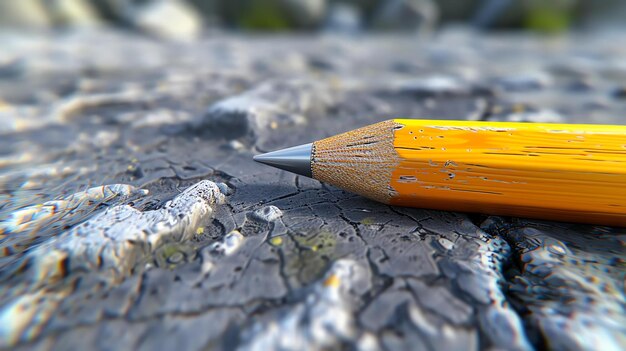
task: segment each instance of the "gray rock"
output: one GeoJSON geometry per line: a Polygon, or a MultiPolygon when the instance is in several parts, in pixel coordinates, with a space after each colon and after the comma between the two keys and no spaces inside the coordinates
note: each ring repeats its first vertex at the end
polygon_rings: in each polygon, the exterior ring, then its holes
{"type": "Polygon", "coordinates": [[[0,2],[0,26],[4,27],[31,28],[42,29],[51,26],[51,19],[46,12],[46,10],[40,0],[25,0],[23,1],[4,1],[0,2]]]}
{"type": "Polygon", "coordinates": [[[312,28],[319,24],[324,18],[328,0],[266,0],[261,3],[254,0],[239,0],[237,1],[220,1],[218,6],[221,10],[220,13],[227,23],[250,29],[275,30],[294,28],[312,28]]]}
{"type": "Polygon", "coordinates": [[[553,82],[550,76],[540,71],[538,72],[516,73],[506,76],[499,77],[496,81],[496,84],[507,90],[514,91],[541,90],[553,82]]]}
{"type": "Polygon", "coordinates": [[[428,96],[469,94],[469,87],[453,77],[443,76],[431,76],[404,82],[399,85],[398,89],[403,92],[421,97],[428,96]]]}
{"type": "MultiPolygon", "coordinates": [[[[413,295],[405,289],[394,289],[392,288],[382,294],[370,304],[367,307],[360,315],[360,320],[367,329],[374,332],[378,332],[386,328],[393,327],[398,318],[398,313],[414,300],[413,295]]],[[[395,283],[400,287],[404,287],[405,283],[395,283]]]]}
{"type": "Polygon", "coordinates": [[[378,8],[372,20],[372,25],[377,28],[382,29],[419,30],[428,31],[433,31],[439,19],[439,5],[431,0],[394,0],[378,4],[378,8]]]}
{"type": "Polygon", "coordinates": [[[214,182],[202,181],[189,188],[179,196],[168,202],[159,210],[141,212],[127,205],[111,207],[93,218],[73,228],[68,232],[51,239],[27,254],[26,258],[33,273],[31,277],[32,283],[38,286],[49,284],[74,270],[103,270],[112,275],[112,279],[118,279],[127,275],[143,255],[168,241],[186,241],[196,234],[196,228],[206,223],[211,218],[214,206],[223,204],[226,199],[214,182]],[[61,264],[54,264],[58,260],[70,260],[67,272],[55,270],[61,268],[61,264]]]}
{"type": "Polygon", "coordinates": [[[143,5],[138,6],[134,9],[130,20],[136,27],[145,32],[160,38],[178,40],[192,40],[198,37],[202,30],[203,25],[201,16],[191,6],[184,2],[179,0],[157,0],[150,1],[143,5]]]}
{"type": "Polygon", "coordinates": [[[409,281],[409,286],[414,293],[420,305],[427,309],[444,317],[449,322],[453,324],[463,324],[469,322],[471,316],[473,311],[470,306],[450,293],[449,289],[442,287],[430,287],[418,280],[413,279],[409,281]]]}
{"type": "Polygon", "coordinates": [[[283,0],[288,10],[288,16],[292,17],[298,27],[311,27],[320,23],[326,12],[327,4],[328,0],[283,0]]]}
{"type": "Polygon", "coordinates": [[[493,121],[529,122],[546,123],[561,123],[565,122],[565,118],[559,113],[555,111],[547,109],[539,110],[522,106],[517,106],[510,110],[499,111],[496,113],[486,118],[486,120],[493,121]]]}
{"type": "Polygon", "coordinates": [[[329,8],[326,16],[324,28],[328,31],[335,33],[340,33],[353,34],[362,30],[364,25],[363,17],[360,11],[356,6],[344,3],[332,3],[329,8]]]}
{"type": "Polygon", "coordinates": [[[272,205],[273,206],[268,206],[257,210],[253,212],[253,217],[260,220],[268,222],[273,222],[275,221],[283,215],[282,211],[277,207],[272,205]]]}
{"type": "MultiPolygon", "coordinates": [[[[146,255],[168,241],[187,241],[195,234],[197,227],[208,220],[212,214],[213,207],[224,203],[224,196],[216,185],[209,181],[201,181],[167,203],[159,210],[141,212],[127,205],[115,206],[64,233],[50,239],[30,250],[24,257],[26,294],[15,295],[0,311],[0,320],[6,321],[0,331],[2,346],[13,345],[31,330],[37,330],[41,324],[46,323],[62,299],[70,290],[64,289],[57,292],[46,292],[45,287],[54,284],[67,277],[86,271],[98,272],[103,280],[119,281],[130,274],[137,264],[143,260],[146,255]],[[19,323],[8,322],[16,318],[17,313],[21,315],[19,323]]],[[[17,286],[13,293],[17,293],[17,286]]]]}
{"type": "Polygon", "coordinates": [[[56,25],[70,26],[91,27],[103,25],[103,23],[99,15],[91,2],[82,0],[54,0],[45,2],[44,3],[48,12],[56,25]]]}
{"type": "Polygon", "coordinates": [[[533,313],[529,322],[545,336],[549,347],[556,349],[574,348],[579,349],[593,349],[598,347],[617,350],[626,344],[626,333],[623,309],[626,304],[623,288],[623,270],[618,266],[625,256],[623,252],[616,257],[600,249],[601,246],[612,246],[623,242],[623,238],[616,237],[608,233],[592,237],[576,228],[563,227],[550,229],[549,234],[541,224],[523,221],[521,226],[504,231],[505,235],[516,240],[516,249],[523,264],[521,272],[512,279],[510,288],[513,296],[527,304],[526,308],[533,313]],[[582,247],[573,244],[571,237],[578,237],[587,243],[582,247]],[[542,303],[537,305],[537,297],[541,297],[542,303]],[[562,306],[562,301],[568,301],[567,306],[562,306]]]}
{"type": "Polygon", "coordinates": [[[58,200],[47,201],[43,203],[26,207],[9,213],[6,218],[0,222],[0,238],[9,237],[14,244],[24,240],[32,239],[35,235],[42,236],[45,232],[40,229],[52,226],[51,230],[58,230],[64,226],[69,226],[76,223],[76,220],[72,221],[73,217],[78,217],[82,214],[93,211],[97,206],[105,202],[120,201],[133,196],[146,196],[149,191],[124,184],[113,184],[93,188],[73,194],[58,200]]]}
{"type": "Polygon", "coordinates": [[[259,136],[270,130],[307,124],[307,114],[322,114],[335,103],[335,97],[316,83],[299,81],[292,82],[276,82],[263,84],[253,90],[220,101],[210,106],[199,128],[206,128],[209,133],[232,138],[240,137],[250,134],[259,136]]]}

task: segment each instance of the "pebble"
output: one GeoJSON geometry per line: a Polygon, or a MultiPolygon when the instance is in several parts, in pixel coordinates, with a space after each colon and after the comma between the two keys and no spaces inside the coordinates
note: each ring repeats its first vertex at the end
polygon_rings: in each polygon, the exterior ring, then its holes
{"type": "Polygon", "coordinates": [[[324,28],[327,31],[335,33],[354,34],[362,30],[363,24],[363,19],[359,10],[356,6],[348,3],[332,3],[327,14],[324,28]]]}
{"type": "Polygon", "coordinates": [[[267,222],[273,222],[277,220],[283,216],[283,212],[276,206],[270,205],[254,211],[252,215],[256,219],[267,222]]]}
{"type": "Polygon", "coordinates": [[[520,108],[514,108],[512,112],[508,113],[505,113],[489,117],[489,121],[498,121],[521,122],[552,123],[564,123],[566,119],[559,113],[550,109],[534,110],[526,110],[522,107],[520,108]]]}
{"type": "Polygon", "coordinates": [[[442,247],[447,250],[452,250],[454,247],[454,243],[451,241],[445,238],[440,238],[436,240],[441,246],[442,247]]]}
{"type": "Polygon", "coordinates": [[[399,90],[402,92],[408,93],[420,96],[426,96],[441,95],[445,94],[454,95],[466,93],[469,91],[468,87],[458,80],[452,77],[435,75],[435,76],[426,77],[403,82],[399,86],[399,90]]]}
{"type": "Polygon", "coordinates": [[[543,89],[553,82],[551,78],[547,73],[539,72],[528,72],[526,73],[519,73],[503,76],[496,79],[496,83],[500,85],[505,89],[511,91],[527,91],[543,89]]]}
{"type": "Polygon", "coordinates": [[[131,18],[135,26],[145,32],[164,39],[183,40],[192,40],[197,38],[202,30],[203,22],[196,10],[185,2],[180,0],[153,0],[139,6],[134,10],[134,14],[131,18]]]}
{"type": "Polygon", "coordinates": [[[241,142],[237,140],[232,140],[228,142],[227,146],[233,150],[239,151],[243,151],[246,148],[244,144],[241,142]]]}
{"type": "Polygon", "coordinates": [[[176,264],[182,262],[184,259],[184,254],[181,252],[176,252],[169,256],[168,258],[168,262],[174,264],[176,264]]]}
{"type": "Polygon", "coordinates": [[[287,126],[302,125],[306,124],[306,114],[317,112],[323,112],[335,103],[335,97],[317,83],[298,81],[288,81],[284,82],[269,82],[260,85],[256,88],[216,102],[209,107],[203,117],[197,123],[199,128],[228,139],[234,139],[250,135],[257,137],[265,132],[287,126]]]}
{"type": "Polygon", "coordinates": [[[221,241],[215,242],[200,250],[200,255],[202,258],[202,272],[205,274],[209,272],[214,268],[217,261],[225,256],[229,256],[236,252],[244,242],[245,238],[239,231],[235,230],[227,234],[221,241]]]}

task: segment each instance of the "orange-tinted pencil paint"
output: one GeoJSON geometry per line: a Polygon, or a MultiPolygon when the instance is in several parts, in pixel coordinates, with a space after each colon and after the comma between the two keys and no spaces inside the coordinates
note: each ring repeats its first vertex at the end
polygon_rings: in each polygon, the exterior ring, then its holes
{"type": "Polygon", "coordinates": [[[443,121],[396,119],[398,126],[394,130],[393,147],[401,160],[392,172],[389,185],[394,191],[388,203],[395,205],[571,221],[626,226],[626,126],[514,123],[498,122],[443,121]]]}

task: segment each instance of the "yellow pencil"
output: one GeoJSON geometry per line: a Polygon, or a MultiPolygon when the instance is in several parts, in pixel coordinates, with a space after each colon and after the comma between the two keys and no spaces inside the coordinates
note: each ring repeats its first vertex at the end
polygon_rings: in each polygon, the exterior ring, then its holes
{"type": "Polygon", "coordinates": [[[423,208],[622,226],[626,226],[626,126],[456,121],[395,119],[368,126],[308,144],[255,156],[256,161],[301,174],[387,204],[423,208]]]}

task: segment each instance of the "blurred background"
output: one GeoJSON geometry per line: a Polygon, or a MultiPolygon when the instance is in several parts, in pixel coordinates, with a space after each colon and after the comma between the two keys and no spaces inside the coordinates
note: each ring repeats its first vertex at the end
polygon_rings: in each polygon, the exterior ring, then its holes
{"type": "Polygon", "coordinates": [[[18,0],[0,0],[0,24],[1,28],[37,30],[55,28],[113,26],[162,38],[188,40],[199,36],[209,30],[222,29],[240,31],[326,31],[354,33],[393,30],[427,32],[443,25],[459,23],[486,30],[499,30],[524,29],[546,33],[558,33],[573,29],[590,29],[623,26],[626,22],[626,1],[618,0],[445,0],[18,0]]]}

